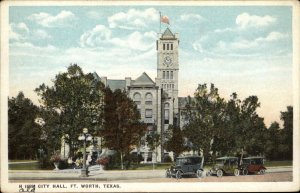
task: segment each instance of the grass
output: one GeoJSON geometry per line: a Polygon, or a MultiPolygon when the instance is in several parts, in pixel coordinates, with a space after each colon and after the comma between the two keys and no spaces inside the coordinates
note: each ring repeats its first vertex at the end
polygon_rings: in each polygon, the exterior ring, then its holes
{"type": "Polygon", "coordinates": [[[266,161],[264,165],[267,167],[271,167],[282,166],[291,166],[293,165],[292,160],[285,160],[283,161],[266,161]]]}
{"type": "Polygon", "coordinates": [[[13,164],[9,164],[9,170],[39,170],[41,169],[39,163],[40,162],[30,162],[28,163],[23,163],[13,164]]]}
{"type": "Polygon", "coordinates": [[[38,160],[9,160],[9,163],[20,162],[33,162],[38,160]]]}

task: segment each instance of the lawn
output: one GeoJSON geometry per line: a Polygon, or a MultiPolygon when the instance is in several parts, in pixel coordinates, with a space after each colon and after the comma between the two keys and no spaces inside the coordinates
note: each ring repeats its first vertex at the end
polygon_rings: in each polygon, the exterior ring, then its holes
{"type": "Polygon", "coordinates": [[[40,170],[40,167],[39,162],[32,162],[35,160],[10,160],[9,166],[9,170],[40,170]],[[27,163],[15,163],[17,162],[29,162],[27,163]]]}
{"type": "Polygon", "coordinates": [[[22,162],[35,162],[38,160],[9,160],[9,163],[22,162]]]}
{"type": "Polygon", "coordinates": [[[267,167],[271,167],[282,166],[292,166],[293,162],[292,164],[292,160],[285,160],[283,161],[265,161],[265,164],[263,164],[267,167]]]}

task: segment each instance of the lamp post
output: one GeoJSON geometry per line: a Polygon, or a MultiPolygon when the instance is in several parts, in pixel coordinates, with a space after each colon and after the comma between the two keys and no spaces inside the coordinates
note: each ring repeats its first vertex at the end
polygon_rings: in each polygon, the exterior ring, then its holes
{"type": "Polygon", "coordinates": [[[86,128],[83,129],[83,134],[77,138],[79,139],[77,140],[83,141],[83,166],[81,170],[81,174],[80,177],[88,177],[88,170],[86,166],[86,145],[87,141],[91,141],[92,140],[92,136],[89,134],[88,133],[88,129],[86,128]]]}

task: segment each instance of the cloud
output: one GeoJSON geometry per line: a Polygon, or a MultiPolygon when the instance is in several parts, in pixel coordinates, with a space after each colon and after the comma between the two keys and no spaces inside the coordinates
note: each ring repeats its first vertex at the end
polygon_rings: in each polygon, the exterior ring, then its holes
{"type": "Polygon", "coordinates": [[[190,13],[191,14],[182,14],[179,19],[180,21],[195,22],[201,22],[205,20],[202,16],[198,14],[194,14],[190,13]]]}
{"type": "Polygon", "coordinates": [[[159,23],[159,13],[156,9],[152,8],[149,8],[144,10],[130,9],[126,12],[120,12],[113,15],[109,17],[108,18],[109,27],[111,28],[115,28],[132,29],[130,30],[152,27],[149,25],[155,22],[159,23]]]}
{"type": "Polygon", "coordinates": [[[28,40],[31,41],[51,38],[51,36],[45,31],[41,29],[33,30],[29,30],[29,29],[25,23],[11,23],[9,26],[9,39],[13,41],[16,41],[23,42],[28,40]]]}
{"type": "Polygon", "coordinates": [[[9,26],[9,38],[12,40],[16,40],[18,41],[26,39],[29,33],[29,30],[26,24],[22,22],[20,23],[11,23],[9,26]]]}
{"type": "Polygon", "coordinates": [[[81,35],[80,40],[80,45],[83,47],[87,47],[94,48],[98,47],[105,48],[108,50],[112,48],[122,48],[132,50],[142,51],[146,51],[154,47],[154,43],[156,38],[156,34],[154,31],[146,32],[143,33],[138,31],[135,31],[131,33],[126,36],[120,37],[114,37],[113,38],[111,29],[110,29],[103,25],[97,25],[97,26],[81,35]]]}
{"type": "Polygon", "coordinates": [[[275,23],[277,20],[277,19],[271,16],[267,15],[263,16],[251,15],[247,13],[242,13],[236,17],[236,23],[239,27],[243,28],[254,27],[265,27],[275,23]]]}
{"type": "Polygon", "coordinates": [[[38,39],[47,39],[52,38],[46,31],[39,29],[38,30],[34,30],[32,33],[32,37],[33,36],[38,39]]]}
{"type": "Polygon", "coordinates": [[[102,17],[102,13],[100,12],[94,11],[90,11],[86,13],[87,17],[91,19],[100,19],[102,17]]]}
{"type": "Polygon", "coordinates": [[[52,45],[42,46],[37,46],[31,43],[27,42],[13,42],[15,43],[10,43],[10,55],[14,55],[31,56],[39,56],[43,55],[46,56],[50,56],[54,54],[58,54],[59,53],[59,49],[52,45]]]}
{"type": "Polygon", "coordinates": [[[208,32],[202,36],[192,44],[193,49],[198,52],[204,55],[212,57],[224,57],[228,56],[235,57],[242,57],[265,56],[272,54],[286,54],[291,52],[291,38],[288,33],[281,32],[275,31],[270,31],[270,28],[266,28],[277,21],[277,19],[268,15],[262,16],[251,15],[247,13],[243,13],[236,16],[236,25],[232,27],[222,28],[224,29],[215,29],[208,32]]]}
{"type": "Polygon", "coordinates": [[[74,21],[76,17],[75,16],[71,11],[68,11],[64,10],[62,11],[56,15],[51,15],[47,13],[43,12],[37,13],[38,14],[33,14],[28,17],[29,20],[34,21],[39,24],[45,27],[61,27],[70,25],[70,23],[74,21]]]}
{"type": "Polygon", "coordinates": [[[88,31],[81,35],[80,40],[81,47],[82,46],[93,47],[100,46],[104,46],[104,42],[106,45],[107,43],[111,37],[111,30],[106,27],[107,26],[102,25],[98,25],[93,28],[93,29],[88,31]]]}
{"type": "Polygon", "coordinates": [[[272,32],[270,33],[269,33],[267,37],[263,38],[259,38],[255,40],[259,41],[263,41],[272,42],[287,38],[290,36],[287,34],[283,34],[279,32],[272,32]]]}

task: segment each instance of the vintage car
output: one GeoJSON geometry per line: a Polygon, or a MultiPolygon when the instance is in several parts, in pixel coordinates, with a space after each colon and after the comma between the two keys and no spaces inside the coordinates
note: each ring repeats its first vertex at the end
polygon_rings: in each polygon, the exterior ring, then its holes
{"type": "Polygon", "coordinates": [[[182,178],[182,176],[195,175],[199,178],[204,177],[203,167],[203,163],[204,159],[202,157],[198,156],[185,156],[181,157],[178,157],[176,160],[175,164],[170,168],[166,170],[166,178],[175,177],[178,179],[182,178]]]}
{"type": "Polygon", "coordinates": [[[264,158],[262,157],[247,157],[242,159],[241,171],[243,175],[247,175],[249,173],[253,173],[264,174],[266,169],[264,165],[264,158]]]}
{"type": "Polygon", "coordinates": [[[209,174],[212,175],[216,175],[217,177],[221,177],[225,174],[234,174],[235,176],[239,176],[240,172],[239,164],[238,162],[238,158],[236,157],[221,157],[216,159],[216,163],[210,171],[209,174]]]}

